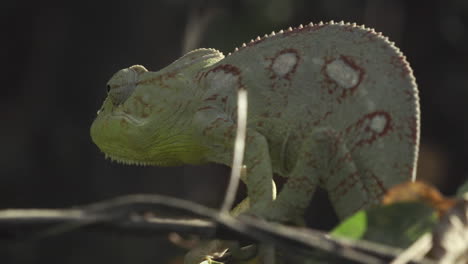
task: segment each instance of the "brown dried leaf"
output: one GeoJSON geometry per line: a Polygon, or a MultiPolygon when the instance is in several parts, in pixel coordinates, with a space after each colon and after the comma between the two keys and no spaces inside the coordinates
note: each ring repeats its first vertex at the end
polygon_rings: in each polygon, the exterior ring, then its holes
{"type": "Polygon", "coordinates": [[[387,192],[382,201],[383,205],[387,205],[399,202],[422,202],[427,204],[432,207],[438,211],[439,217],[445,214],[448,210],[452,208],[457,200],[444,197],[438,190],[428,184],[421,182],[417,181],[415,182],[407,182],[396,185],[387,192]]]}

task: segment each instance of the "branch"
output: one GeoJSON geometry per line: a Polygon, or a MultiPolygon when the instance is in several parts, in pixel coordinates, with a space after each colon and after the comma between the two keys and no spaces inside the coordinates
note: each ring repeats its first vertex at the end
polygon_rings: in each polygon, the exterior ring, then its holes
{"type": "Polygon", "coordinates": [[[26,240],[37,239],[79,229],[108,232],[118,232],[150,234],[163,233],[174,231],[199,235],[203,237],[212,237],[216,228],[212,221],[202,220],[211,218],[217,212],[215,211],[191,202],[174,198],[156,195],[129,195],[83,206],[74,207],[69,209],[10,209],[0,210],[0,239],[13,240],[26,240]]]}
{"type": "MultiPolygon", "coordinates": [[[[104,232],[128,232],[143,235],[173,232],[199,235],[205,238],[214,238],[228,240],[235,240],[251,242],[258,241],[269,244],[295,252],[306,252],[311,253],[319,251],[362,263],[387,263],[399,254],[401,250],[365,241],[355,241],[333,238],[322,232],[310,229],[290,227],[245,216],[235,218],[189,201],[158,195],[130,195],[88,205],[65,209],[12,209],[0,210],[0,239],[14,241],[27,241],[61,234],[79,229],[104,232]]],[[[431,263],[427,259],[412,263],[431,263]]]]}

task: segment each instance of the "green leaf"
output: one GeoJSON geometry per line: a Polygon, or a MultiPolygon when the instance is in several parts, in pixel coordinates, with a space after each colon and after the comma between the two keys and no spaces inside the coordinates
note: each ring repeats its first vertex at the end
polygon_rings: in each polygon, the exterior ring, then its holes
{"type": "Polygon", "coordinates": [[[457,191],[456,196],[461,198],[466,194],[468,193],[468,182],[467,180],[464,184],[459,187],[457,191]]]}
{"type": "Polygon", "coordinates": [[[360,211],[345,220],[330,233],[335,236],[344,237],[354,239],[362,239],[397,247],[403,248],[409,246],[423,234],[431,230],[434,225],[437,221],[437,217],[434,209],[422,203],[412,202],[408,203],[396,203],[391,205],[372,208],[365,211],[360,211]]]}
{"type": "Polygon", "coordinates": [[[332,235],[340,236],[353,239],[361,239],[365,233],[367,228],[367,212],[361,210],[356,213],[348,218],[340,224],[332,231],[332,235]]]}

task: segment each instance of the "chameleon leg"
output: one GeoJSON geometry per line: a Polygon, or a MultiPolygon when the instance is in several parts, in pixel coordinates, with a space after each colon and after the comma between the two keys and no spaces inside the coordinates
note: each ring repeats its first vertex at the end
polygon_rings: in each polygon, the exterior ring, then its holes
{"type": "Polygon", "coordinates": [[[270,220],[286,222],[291,221],[296,221],[302,217],[315,191],[318,186],[324,187],[327,191],[332,204],[336,212],[341,219],[368,205],[377,199],[371,199],[370,187],[366,185],[371,184],[362,177],[365,170],[358,170],[356,164],[353,160],[352,155],[336,131],[329,128],[323,128],[315,131],[301,141],[301,149],[297,151],[298,155],[295,165],[290,173],[287,181],[266,214],[266,218],[270,220]]]}
{"type": "Polygon", "coordinates": [[[368,192],[367,183],[362,176],[365,170],[357,164],[355,159],[353,159],[354,153],[350,152],[346,144],[336,131],[331,129],[327,129],[323,132],[326,139],[324,144],[327,144],[326,153],[329,158],[326,164],[326,168],[321,178],[321,184],[327,191],[330,200],[339,218],[342,219],[346,217],[368,205],[372,201],[370,192],[368,192]]]}
{"type": "MultiPolygon", "coordinates": [[[[243,213],[248,211],[250,207],[250,201],[249,197],[246,197],[231,210],[230,213],[233,216],[237,216],[243,213]]],[[[244,165],[241,170],[241,178],[244,183],[247,179],[247,169],[245,165],[244,165]]],[[[272,180],[272,196],[273,200],[276,199],[276,192],[277,194],[275,182],[272,180]]]]}
{"type": "MultiPolygon", "coordinates": [[[[258,208],[263,208],[270,204],[274,199],[276,194],[273,182],[273,173],[269,150],[268,141],[264,136],[253,129],[247,128],[246,139],[246,145],[244,159],[246,170],[241,178],[246,183],[250,206],[258,208]]],[[[199,112],[194,119],[194,126],[199,127],[196,130],[202,131],[200,138],[200,144],[206,146],[210,150],[206,151],[211,154],[206,160],[212,162],[225,164],[229,166],[232,164],[232,155],[234,148],[235,131],[237,130],[236,124],[232,122],[230,117],[216,110],[199,112]]]]}
{"type": "Polygon", "coordinates": [[[331,136],[331,143],[333,143],[334,153],[331,153],[331,159],[328,166],[327,173],[323,178],[323,187],[327,190],[329,198],[339,218],[342,219],[352,214],[361,209],[367,208],[374,204],[379,203],[381,197],[385,192],[383,185],[372,172],[370,165],[366,163],[367,161],[360,160],[357,155],[359,150],[351,152],[341,138],[337,136],[331,136]]]}
{"type": "Polygon", "coordinates": [[[269,152],[268,144],[266,138],[262,135],[255,131],[248,129],[247,132],[245,156],[244,158],[246,169],[246,177],[244,177],[247,188],[250,207],[251,205],[251,211],[255,213],[256,207],[260,210],[265,209],[276,198],[276,189],[273,180],[273,174],[269,152]]]}
{"type": "Polygon", "coordinates": [[[303,215],[318,185],[321,174],[320,165],[324,162],[319,162],[319,158],[324,156],[313,150],[321,150],[320,144],[317,140],[317,134],[313,133],[305,138],[301,143],[301,147],[296,152],[298,155],[293,168],[287,177],[288,178],[282,189],[278,194],[277,198],[262,215],[264,217],[269,220],[283,222],[296,222],[303,217],[303,215]]]}

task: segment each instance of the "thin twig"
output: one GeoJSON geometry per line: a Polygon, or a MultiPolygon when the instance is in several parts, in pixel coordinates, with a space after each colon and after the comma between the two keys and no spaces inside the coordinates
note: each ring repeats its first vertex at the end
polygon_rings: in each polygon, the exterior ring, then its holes
{"type": "Polygon", "coordinates": [[[223,204],[221,209],[221,213],[229,213],[229,211],[232,207],[234,202],[238,187],[243,163],[243,159],[245,146],[246,129],[247,121],[247,109],[248,105],[247,100],[247,90],[244,88],[240,88],[238,91],[238,100],[237,104],[238,108],[237,119],[237,128],[234,146],[233,162],[232,167],[230,179],[223,204]]]}
{"type": "Polygon", "coordinates": [[[389,264],[405,264],[411,261],[412,260],[416,260],[420,259],[428,253],[432,246],[432,235],[431,233],[427,233],[422,236],[415,242],[398,256],[395,260],[394,260],[389,264]]]}
{"type": "MultiPolygon", "coordinates": [[[[157,195],[129,195],[105,201],[83,206],[66,209],[14,209],[0,210],[0,239],[14,241],[23,240],[33,238],[37,239],[46,236],[55,236],[77,229],[84,229],[90,231],[114,231],[133,232],[142,235],[175,232],[189,234],[199,234],[207,238],[218,238],[227,240],[250,241],[258,241],[262,244],[268,244],[294,252],[315,252],[319,250],[334,256],[363,263],[387,263],[399,254],[402,250],[364,241],[355,241],[333,238],[322,232],[309,229],[290,227],[261,220],[247,217],[234,218],[228,214],[221,214],[216,211],[188,201],[157,195]],[[12,235],[5,238],[5,234],[12,235]]],[[[426,259],[410,263],[430,263],[426,259]]]]}
{"type": "Polygon", "coordinates": [[[156,195],[130,195],[69,209],[12,209],[0,210],[0,239],[27,240],[33,240],[65,233],[79,229],[89,229],[93,231],[116,232],[126,232],[144,234],[166,233],[172,231],[195,234],[205,237],[213,237],[217,226],[211,221],[205,220],[218,212],[191,202],[175,198],[156,195]],[[151,212],[150,216],[146,212],[151,212]]]}

